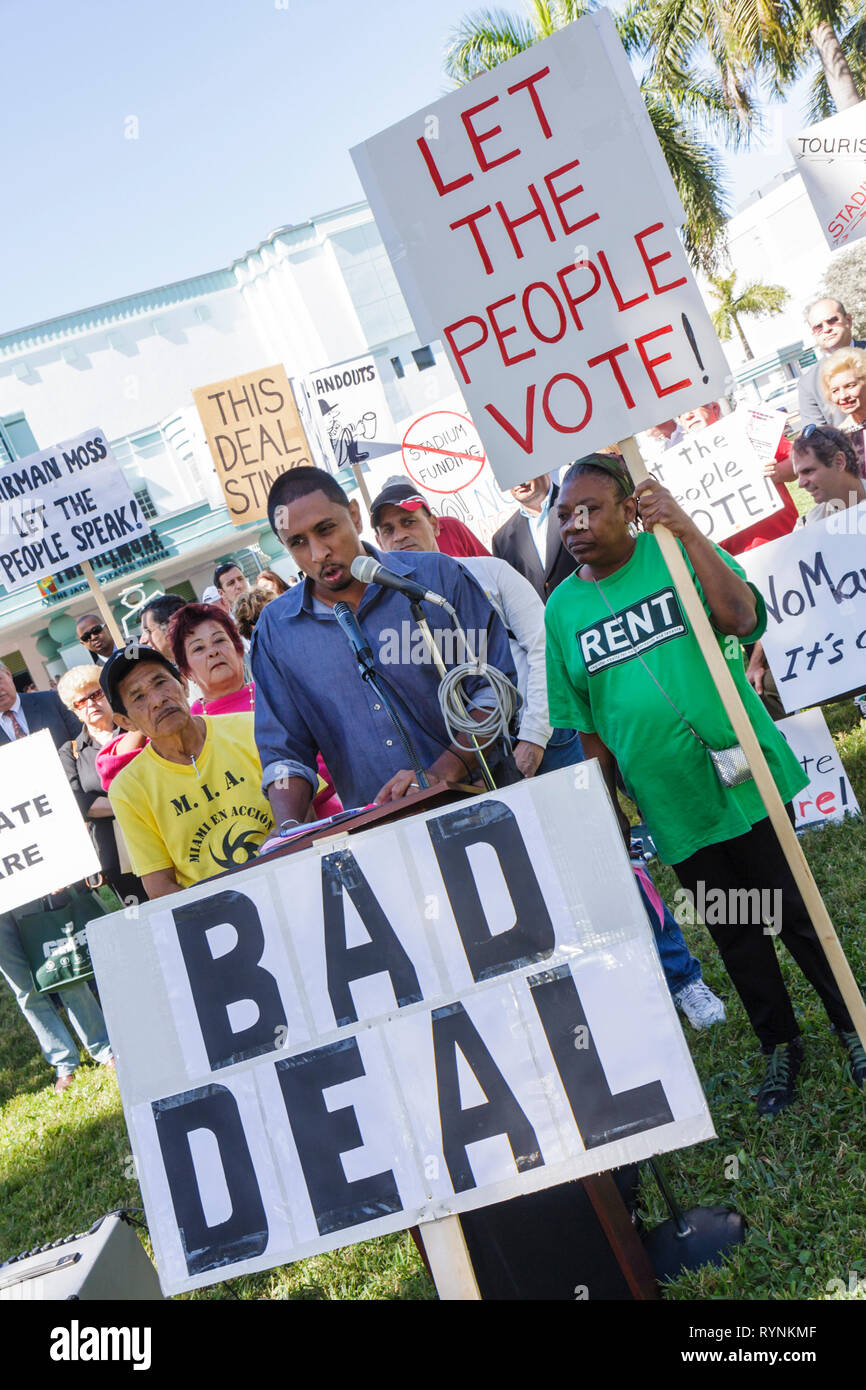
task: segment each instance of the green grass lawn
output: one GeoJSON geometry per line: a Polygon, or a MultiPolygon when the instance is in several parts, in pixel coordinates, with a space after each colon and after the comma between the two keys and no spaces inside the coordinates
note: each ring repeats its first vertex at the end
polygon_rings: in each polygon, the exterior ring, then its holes
{"type": "MultiPolygon", "coordinates": [[[[782,952],[783,968],[803,1029],[807,1055],[797,1103],[773,1121],[758,1119],[749,1091],[763,1075],[757,1042],[703,927],[686,929],[694,953],[702,960],[706,980],[727,1002],[728,1021],[704,1034],[684,1027],[718,1133],[717,1140],[666,1156],[665,1165],[682,1205],[733,1204],[748,1219],[748,1240],[720,1267],[685,1275],[669,1286],[666,1297],[677,1299],[826,1299],[829,1280],[866,1279],[866,1097],[845,1078],[843,1057],[816,997],[782,952]]],[[[119,1206],[141,1206],[115,1076],[95,1066],[83,1066],[72,1089],[55,1097],[51,1077],[5,985],[0,982],[0,1260],[88,1226],[100,1215],[119,1206]]],[[[436,1295],[407,1232],[199,1291],[193,1298],[425,1300],[436,1295]]],[[[802,842],[859,985],[866,984],[866,825],[852,819],[808,834],[802,842]]],[[[866,727],[850,702],[825,709],[858,801],[866,808],[866,727]]],[[[666,1215],[651,1179],[642,1179],[643,1217],[651,1226],[666,1215]]],[[[659,870],[655,878],[670,902],[676,885],[670,870],[659,870]]]]}

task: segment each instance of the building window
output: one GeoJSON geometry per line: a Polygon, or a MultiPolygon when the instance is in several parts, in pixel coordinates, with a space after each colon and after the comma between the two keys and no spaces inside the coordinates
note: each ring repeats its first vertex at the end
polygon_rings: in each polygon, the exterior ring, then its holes
{"type": "Polygon", "coordinates": [[[143,519],[148,520],[157,519],[158,512],[147,488],[142,488],[135,491],[134,495],[137,502],[143,519]]]}
{"type": "Polygon", "coordinates": [[[435,366],[435,360],[432,348],[428,346],[424,346],[411,352],[418,370],[421,371],[435,366]]]}
{"type": "Polygon", "coordinates": [[[20,412],[6,417],[0,417],[0,463],[5,463],[17,458],[21,458],[38,451],[38,446],[23,413],[20,412]]]}
{"type": "Polygon", "coordinates": [[[397,378],[403,378],[405,374],[401,360],[399,356],[394,356],[390,361],[397,378]]]}

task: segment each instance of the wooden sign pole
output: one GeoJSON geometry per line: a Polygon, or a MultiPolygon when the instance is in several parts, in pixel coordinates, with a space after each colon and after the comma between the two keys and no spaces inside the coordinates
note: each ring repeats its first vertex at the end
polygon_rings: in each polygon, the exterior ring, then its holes
{"type": "Polygon", "coordinates": [[[357,485],[360,491],[369,515],[371,511],[371,499],[368,488],[359,464],[353,463],[352,469],[357,485]]]}
{"type": "MultiPolygon", "coordinates": [[[[788,815],[742,701],[676,539],[665,527],[656,526],[653,531],[737,738],[744,751],[760,795],[862,1044],[866,1048],[866,1006],[788,815]]],[[[640,483],[649,477],[639,448],[633,436],[618,444],[634,483],[640,483]]]]}
{"type": "Polygon", "coordinates": [[[425,1223],[420,1229],[427,1257],[439,1297],[441,1301],[480,1300],[481,1296],[469,1255],[460,1221],[457,1216],[450,1216],[425,1223]]]}
{"type": "Polygon", "coordinates": [[[91,563],[85,560],[81,562],[81,567],[86,578],[95,603],[116,645],[122,648],[125,644],[125,640],[106,600],[95,578],[91,563]]]}

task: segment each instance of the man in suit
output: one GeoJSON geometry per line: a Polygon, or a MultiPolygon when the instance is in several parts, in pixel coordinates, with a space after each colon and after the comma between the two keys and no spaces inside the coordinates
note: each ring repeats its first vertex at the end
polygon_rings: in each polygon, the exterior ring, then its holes
{"type": "Polygon", "coordinates": [[[801,431],[807,424],[840,426],[845,417],[842,411],[824,399],[819,380],[822,359],[837,350],[852,346],[866,348],[866,341],[853,339],[853,317],[848,314],[840,301],[826,297],[815,302],[807,311],[807,318],[819,355],[817,363],[801,376],[798,391],[801,431]]]}
{"type": "MultiPolygon", "coordinates": [[[[12,990],[21,1011],[36,1037],[47,1063],[56,1070],[55,1092],[64,1092],[71,1084],[80,1059],[78,1046],[48,994],[36,991],[13,913],[0,914],[0,972],[12,990]]],[[[0,746],[47,728],[57,749],[81,732],[81,722],[65,707],[55,691],[19,694],[9,669],[0,662],[0,746]]],[[[113,1058],[101,1009],[88,984],[84,982],[63,987],[63,1004],[69,1018],[94,1060],[113,1067],[113,1058]]],[[[15,910],[21,913],[40,904],[26,904],[15,910]]]]}
{"type": "Polygon", "coordinates": [[[545,603],[558,584],[575,570],[576,562],[562,545],[555,509],[558,487],[552,483],[549,473],[529,480],[509,490],[521,507],[494,535],[492,541],[492,555],[507,561],[530,581],[545,603]]]}
{"type": "Polygon", "coordinates": [[[114,639],[100,615],[89,612],[76,620],[76,636],[90,656],[91,662],[99,666],[104,665],[115,649],[114,639]]]}

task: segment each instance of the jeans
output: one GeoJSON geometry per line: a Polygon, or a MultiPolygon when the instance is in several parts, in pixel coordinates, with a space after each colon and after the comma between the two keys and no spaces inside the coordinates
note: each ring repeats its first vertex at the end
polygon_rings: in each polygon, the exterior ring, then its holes
{"type": "MultiPolygon", "coordinates": [[[[13,992],[23,1015],[34,1033],[47,1062],[61,1076],[72,1073],[78,1066],[80,1059],[78,1047],[47,993],[41,993],[35,989],[29,966],[14,919],[9,914],[0,914],[0,970],[13,992]]],[[[88,1052],[99,1063],[106,1062],[112,1055],[104,1017],[101,1008],[88,983],[84,982],[64,987],[60,992],[67,1015],[88,1052]]]]}
{"type": "Polygon", "coordinates": [[[553,729],[552,733],[536,775],[542,774],[582,762],[585,757],[577,731],[569,729],[553,729]]]}
{"type": "Polygon", "coordinates": [[[678,991],[702,978],[702,969],[699,961],[691,955],[682,933],[666,904],[659,898],[663,911],[663,923],[659,922],[658,912],[637,875],[637,882],[643,903],[653,929],[655,943],[670,992],[674,997],[678,991]]]}

